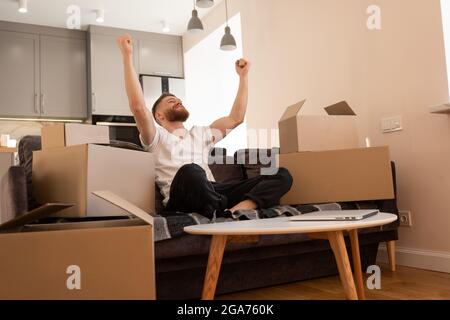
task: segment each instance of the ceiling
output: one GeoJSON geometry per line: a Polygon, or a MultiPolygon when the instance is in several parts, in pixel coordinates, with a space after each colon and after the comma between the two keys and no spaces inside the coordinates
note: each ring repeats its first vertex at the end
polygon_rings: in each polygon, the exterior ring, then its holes
{"type": "MultiPolygon", "coordinates": [[[[182,35],[186,30],[193,8],[193,0],[56,0],[28,0],[28,12],[24,14],[18,12],[18,0],[0,0],[0,20],[42,25],[65,28],[67,20],[69,16],[66,12],[69,5],[76,5],[80,7],[81,11],[81,29],[85,30],[90,24],[144,31],[162,33],[162,20],[166,21],[171,29],[170,34],[182,35]],[[95,10],[104,9],[105,22],[101,24],[97,23],[95,10]]],[[[199,16],[202,17],[209,12],[212,8],[206,9],[198,8],[199,16]]],[[[215,6],[223,0],[215,0],[215,6]]]]}

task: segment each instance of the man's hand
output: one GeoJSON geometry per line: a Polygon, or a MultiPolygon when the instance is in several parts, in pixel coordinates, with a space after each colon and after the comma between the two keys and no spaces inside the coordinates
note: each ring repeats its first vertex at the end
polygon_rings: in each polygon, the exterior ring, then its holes
{"type": "Polygon", "coordinates": [[[127,34],[125,34],[117,39],[117,43],[124,57],[128,57],[132,56],[133,52],[133,46],[132,39],[130,35],[126,33],[127,34]]]}
{"type": "Polygon", "coordinates": [[[241,60],[236,61],[235,65],[237,74],[241,77],[243,77],[247,76],[250,68],[250,62],[244,59],[239,59],[241,60]]]}
{"type": "MultiPolygon", "coordinates": [[[[246,59],[241,59],[235,62],[236,71],[240,78],[239,84],[239,88],[237,93],[236,98],[229,116],[216,120],[210,127],[211,129],[215,129],[220,131],[222,135],[221,139],[222,138],[229,134],[231,130],[232,130],[244,122],[246,112],[247,108],[248,98],[248,78],[247,76],[250,68],[250,64],[246,59]]],[[[214,142],[218,142],[217,140],[214,142]]]]}
{"type": "Polygon", "coordinates": [[[156,130],[151,112],[147,109],[142,88],[140,84],[138,75],[134,67],[132,58],[133,52],[133,45],[131,36],[129,34],[125,34],[117,39],[117,43],[122,53],[123,57],[125,87],[129,102],[130,109],[133,114],[139,131],[143,141],[147,145],[151,144],[156,134],[156,130]]]}

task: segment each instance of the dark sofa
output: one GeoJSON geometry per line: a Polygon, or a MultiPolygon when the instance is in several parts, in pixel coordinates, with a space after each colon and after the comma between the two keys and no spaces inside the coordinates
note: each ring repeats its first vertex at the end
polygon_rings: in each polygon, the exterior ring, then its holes
{"type": "MultiPolygon", "coordinates": [[[[327,240],[313,240],[304,235],[279,235],[277,236],[260,236],[257,243],[232,243],[227,245],[217,288],[216,294],[221,294],[334,275],[338,274],[334,257],[327,240]]],[[[200,297],[208,258],[210,237],[187,235],[181,237],[155,243],[157,299],[196,299],[200,297]]],[[[22,139],[19,144],[20,167],[11,167],[2,180],[2,221],[24,213],[38,205],[32,196],[31,179],[32,150],[40,150],[40,137],[29,136],[22,139]]],[[[251,164],[248,160],[248,151],[237,154],[230,158],[225,155],[223,149],[215,149],[212,154],[216,159],[222,157],[224,162],[234,164],[212,164],[210,167],[217,181],[232,181],[244,179],[258,174],[262,163],[251,164]]],[[[360,246],[362,266],[364,270],[370,265],[375,265],[379,244],[383,242],[392,243],[398,239],[398,222],[385,226],[360,231],[360,246]]],[[[396,199],[392,200],[368,201],[354,203],[341,203],[344,208],[377,208],[384,212],[398,214],[396,199]]],[[[157,210],[161,210],[161,196],[157,192],[157,210]]],[[[395,187],[395,166],[393,162],[392,167],[395,187]]],[[[269,157],[272,150],[267,150],[269,157]]]]}

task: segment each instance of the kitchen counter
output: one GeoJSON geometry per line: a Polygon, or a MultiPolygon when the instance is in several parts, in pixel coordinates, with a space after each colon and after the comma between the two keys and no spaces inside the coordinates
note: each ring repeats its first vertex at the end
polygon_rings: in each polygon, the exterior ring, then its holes
{"type": "Polygon", "coordinates": [[[13,153],[17,152],[17,149],[15,148],[0,147],[0,153],[13,153]]]}

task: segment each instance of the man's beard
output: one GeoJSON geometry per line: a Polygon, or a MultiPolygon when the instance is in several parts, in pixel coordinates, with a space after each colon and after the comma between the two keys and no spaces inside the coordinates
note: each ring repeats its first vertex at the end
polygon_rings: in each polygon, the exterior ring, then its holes
{"type": "Polygon", "coordinates": [[[166,119],[170,122],[184,122],[188,120],[190,113],[184,108],[176,110],[172,109],[166,111],[165,115],[166,119]]]}

